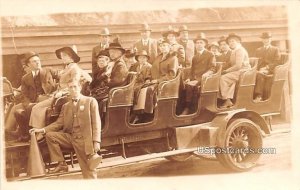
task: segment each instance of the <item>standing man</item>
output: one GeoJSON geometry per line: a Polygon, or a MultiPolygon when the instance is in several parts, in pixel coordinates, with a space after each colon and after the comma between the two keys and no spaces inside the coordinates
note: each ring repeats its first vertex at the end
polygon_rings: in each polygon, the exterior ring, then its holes
{"type": "Polygon", "coordinates": [[[216,58],[216,61],[219,62],[223,62],[222,66],[222,70],[225,70],[230,67],[230,59],[231,51],[229,47],[229,46],[226,41],[226,37],[224,36],[222,36],[219,40],[218,42],[221,55],[216,58]]]}
{"type": "Polygon", "coordinates": [[[147,23],[143,24],[140,30],[141,35],[141,39],[136,42],[133,47],[133,49],[136,49],[136,52],[140,52],[143,50],[145,50],[149,56],[150,58],[148,62],[152,64],[154,60],[158,53],[157,50],[157,41],[151,38],[150,39],[151,31],[152,31],[147,23]]]}
{"type": "Polygon", "coordinates": [[[193,41],[189,39],[189,33],[188,29],[186,25],[182,25],[179,29],[179,32],[180,34],[178,43],[184,47],[185,55],[185,64],[184,62],[183,67],[189,67],[191,66],[193,57],[195,53],[194,54],[195,47],[193,41]]]}
{"type": "Polygon", "coordinates": [[[271,86],[270,82],[272,81],[272,77],[267,77],[269,76],[267,75],[272,76],[275,66],[279,64],[280,58],[280,53],[278,48],[271,45],[272,37],[271,33],[267,32],[263,32],[260,38],[262,39],[263,47],[258,48],[255,53],[256,57],[260,58],[259,59],[258,70],[256,81],[256,85],[254,90],[255,100],[257,102],[267,99],[269,97],[271,86]]]}
{"type": "Polygon", "coordinates": [[[52,162],[58,162],[58,166],[51,173],[64,172],[68,172],[68,166],[65,161],[60,147],[69,148],[74,148],[83,176],[83,178],[97,178],[96,167],[101,163],[101,157],[96,153],[100,151],[101,133],[101,122],[99,114],[97,101],[92,97],[88,97],[81,94],[81,86],[79,78],[69,80],[68,87],[71,99],[64,105],[57,121],[41,129],[31,129],[30,132],[41,133],[45,133],[50,156],[52,162]]]}
{"type": "Polygon", "coordinates": [[[100,44],[94,47],[92,51],[92,76],[97,75],[97,73],[99,70],[97,64],[97,56],[99,53],[101,51],[109,47],[110,39],[111,34],[110,33],[108,29],[109,28],[104,28],[99,35],[100,39],[100,44]]]}
{"type": "Polygon", "coordinates": [[[167,31],[166,31],[162,34],[164,38],[168,41],[171,47],[170,52],[170,53],[176,55],[178,59],[179,66],[183,67],[185,64],[185,54],[184,47],[178,43],[176,39],[179,35],[179,32],[175,31],[175,29],[171,26],[169,26],[167,31]]]}

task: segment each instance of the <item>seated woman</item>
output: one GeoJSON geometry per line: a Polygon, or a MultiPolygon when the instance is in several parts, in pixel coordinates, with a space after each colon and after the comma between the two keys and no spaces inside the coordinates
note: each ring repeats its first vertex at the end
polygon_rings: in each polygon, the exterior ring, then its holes
{"type": "Polygon", "coordinates": [[[232,50],[232,52],[230,56],[230,67],[225,70],[222,71],[222,75],[220,79],[220,91],[219,96],[224,102],[222,106],[219,108],[227,108],[233,106],[231,99],[233,99],[236,83],[239,79],[242,70],[249,69],[251,68],[249,61],[248,53],[244,47],[242,47],[241,42],[241,37],[235,34],[236,33],[230,33],[226,40],[232,50]]]}
{"type": "Polygon", "coordinates": [[[102,50],[96,55],[97,59],[97,65],[99,69],[97,70],[98,72],[93,76],[93,80],[90,84],[91,97],[92,96],[98,101],[100,117],[102,119],[104,119],[103,112],[103,100],[107,98],[108,96],[109,91],[109,87],[107,85],[109,77],[111,73],[109,72],[111,72],[108,67],[108,64],[110,60],[108,53],[108,51],[104,50],[102,50]]]}
{"type": "Polygon", "coordinates": [[[31,111],[29,126],[33,127],[34,128],[41,128],[45,127],[45,116],[47,108],[51,106],[52,102],[57,98],[59,98],[69,93],[68,90],[67,85],[69,80],[74,78],[79,77],[82,83],[83,84],[87,82],[91,82],[91,78],[89,74],[80,68],[77,64],[80,60],[80,58],[77,54],[77,51],[75,46],[71,47],[64,47],[59,49],[55,51],[57,58],[62,59],[63,63],[64,63],[65,67],[58,75],[59,75],[59,85],[58,89],[53,95],[53,96],[37,104],[32,108],[32,113],[31,111]]]}
{"type": "Polygon", "coordinates": [[[207,46],[208,41],[205,36],[204,33],[200,33],[194,40],[196,51],[196,53],[192,60],[191,72],[189,78],[188,77],[184,83],[185,87],[185,107],[183,112],[182,113],[183,115],[190,114],[190,113],[195,111],[195,107],[198,103],[199,87],[201,83],[202,80],[210,76],[214,71],[214,67],[213,63],[214,57],[213,53],[205,49],[206,44],[207,46]]]}
{"type": "Polygon", "coordinates": [[[135,115],[139,115],[142,114],[146,109],[146,113],[149,109],[144,106],[147,106],[146,102],[146,98],[147,86],[149,85],[151,77],[151,69],[152,65],[148,62],[149,58],[150,58],[145,50],[136,53],[135,60],[136,58],[137,62],[131,66],[129,71],[135,72],[137,73],[137,77],[135,85],[134,97],[134,104],[133,109],[135,117],[136,116],[133,123],[135,123],[139,118],[135,115]]]}

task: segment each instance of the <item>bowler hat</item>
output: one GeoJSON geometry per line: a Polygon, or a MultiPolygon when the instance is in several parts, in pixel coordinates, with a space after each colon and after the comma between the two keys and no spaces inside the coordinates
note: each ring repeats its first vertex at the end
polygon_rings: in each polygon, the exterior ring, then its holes
{"type": "Polygon", "coordinates": [[[104,56],[109,57],[109,54],[107,50],[106,49],[99,51],[99,52],[96,57],[98,58],[99,57],[103,57],[104,56]]]}
{"type": "Polygon", "coordinates": [[[125,54],[124,55],[126,58],[135,57],[136,53],[134,49],[127,49],[126,51],[125,49],[125,54]]]}
{"type": "Polygon", "coordinates": [[[240,40],[238,41],[241,41],[241,37],[234,33],[230,33],[226,39],[227,44],[229,42],[227,41],[231,38],[236,38],[240,40]]]}
{"type": "Polygon", "coordinates": [[[207,40],[205,35],[202,31],[201,33],[199,33],[193,41],[195,42],[199,40],[203,40],[206,44],[208,44],[208,40],[207,40]]]}
{"type": "Polygon", "coordinates": [[[179,32],[186,31],[188,31],[188,29],[186,25],[183,25],[179,27],[179,32]]]}
{"type": "Polygon", "coordinates": [[[224,41],[227,43],[226,40],[226,36],[221,36],[219,40],[218,39],[218,44],[219,44],[224,41]]]}
{"type": "Polygon", "coordinates": [[[32,51],[28,51],[30,52],[27,52],[20,56],[22,60],[26,63],[27,63],[30,58],[35,56],[39,56],[38,57],[40,56],[36,53],[32,51]]]}
{"type": "Polygon", "coordinates": [[[103,28],[100,33],[99,36],[111,36],[111,35],[108,28],[103,28]]]}
{"type": "Polygon", "coordinates": [[[142,50],[138,52],[137,52],[135,56],[135,59],[138,60],[138,57],[141,56],[146,56],[149,61],[150,56],[149,58],[149,56],[147,52],[148,51],[142,50]]]}
{"type": "Polygon", "coordinates": [[[112,43],[110,43],[108,48],[105,49],[109,50],[112,49],[116,49],[121,50],[122,54],[126,53],[125,52],[125,50],[121,45],[119,41],[119,37],[118,37],[114,39],[112,43]]]}
{"type": "Polygon", "coordinates": [[[145,23],[143,24],[142,25],[142,26],[140,30],[138,31],[153,31],[149,28],[151,27],[146,23],[145,23]]]}
{"type": "Polygon", "coordinates": [[[272,36],[270,32],[263,32],[261,36],[260,37],[260,38],[264,39],[268,38],[271,38],[272,36]]]}
{"type": "Polygon", "coordinates": [[[163,37],[167,37],[169,34],[173,34],[178,37],[179,36],[179,32],[176,31],[173,27],[169,25],[168,28],[168,30],[162,33],[162,34],[163,37]]]}
{"type": "Polygon", "coordinates": [[[58,49],[55,51],[57,58],[62,59],[61,56],[61,52],[68,52],[70,53],[72,58],[75,63],[78,63],[80,60],[80,58],[77,53],[77,49],[75,45],[71,46],[73,47],[65,46],[67,47],[63,47],[59,49],[58,49]]]}

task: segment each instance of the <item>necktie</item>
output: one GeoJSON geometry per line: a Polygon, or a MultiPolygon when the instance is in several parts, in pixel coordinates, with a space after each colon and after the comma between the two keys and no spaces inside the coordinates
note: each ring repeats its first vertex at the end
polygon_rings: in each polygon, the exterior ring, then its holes
{"type": "Polygon", "coordinates": [[[76,98],[72,98],[72,102],[75,103],[76,103],[80,100],[76,98]]]}

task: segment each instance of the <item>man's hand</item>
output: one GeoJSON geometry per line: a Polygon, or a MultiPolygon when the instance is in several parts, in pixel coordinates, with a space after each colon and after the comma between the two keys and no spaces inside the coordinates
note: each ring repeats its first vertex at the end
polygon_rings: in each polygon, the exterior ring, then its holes
{"type": "Polygon", "coordinates": [[[33,128],[29,130],[30,135],[32,133],[45,133],[45,129],[44,128],[40,129],[36,128],[33,128]]]}
{"type": "Polygon", "coordinates": [[[95,141],[93,141],[94,152],[97,153],[99,150],[100,152],[100,143],[95,141]]]}

